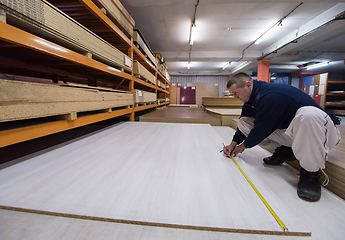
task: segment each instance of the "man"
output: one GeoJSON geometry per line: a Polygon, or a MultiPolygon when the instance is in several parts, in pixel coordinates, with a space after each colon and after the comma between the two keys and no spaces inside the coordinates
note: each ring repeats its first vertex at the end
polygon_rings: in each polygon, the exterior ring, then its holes
{"type": "Polygon", "coordinates": [[[286,161],[298,159],[301,167],[297,193],[300,198],[311,201],[315,201],[319,200],[321,196],[320,169],[324,169],[327,156],[328,150],[338,144],[341,140],[339,131],[334,123],[340,124],[338,118],[333,115],[329,115],[307,94],[292,86],[283,84],[272,84],[254,80],[247,73],[238,73],[230,78],[227,84],[228,91],[233,94],[234,98],[239,99],[244,103],[236,132],[231,143],[223,149],[225,155],[230,156],[235,156],[248,148],[258,145],[270,151],[275,150],[272,156],[263,159],[264,163],[270,165],[279,165],[286,161]]]}

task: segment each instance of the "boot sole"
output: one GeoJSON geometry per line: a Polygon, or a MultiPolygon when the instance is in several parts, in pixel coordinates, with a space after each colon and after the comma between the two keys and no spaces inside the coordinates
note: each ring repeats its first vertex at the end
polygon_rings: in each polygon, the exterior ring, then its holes
{"type": "Polygon", "coordinates": [[[297,191],[298,196],[302,199],[310,202],[314,202],[318,201],[321,197],[321,192],[318,196],[318,194],[314,194],[312,195],[309,193],[301,192],[297,191]]]}

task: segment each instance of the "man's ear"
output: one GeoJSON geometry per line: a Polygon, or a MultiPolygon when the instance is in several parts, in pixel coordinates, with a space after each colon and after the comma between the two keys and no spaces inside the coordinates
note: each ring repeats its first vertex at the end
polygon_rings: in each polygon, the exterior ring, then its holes
{"type": "Polygon", "coordinates": [[[252,87],[252,83],[250,81],[246,81],[245,85],[250,88],[252,87]]]}

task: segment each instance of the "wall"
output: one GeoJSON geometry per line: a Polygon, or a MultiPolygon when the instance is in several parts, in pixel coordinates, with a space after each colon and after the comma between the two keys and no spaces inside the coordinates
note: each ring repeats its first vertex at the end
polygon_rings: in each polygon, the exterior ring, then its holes
{"type": "Polygon", "coordinates": [[[226,75],[222,75],[220,76],[171,76],[171,83],[182,83],[182,86],[187,86],[187,83],[218,83],[219,90],[218,91],[218,96],[221,97],[223,96],[223,91],[227,90],[226,85],[228,80],[228,76],[226,75]]]}

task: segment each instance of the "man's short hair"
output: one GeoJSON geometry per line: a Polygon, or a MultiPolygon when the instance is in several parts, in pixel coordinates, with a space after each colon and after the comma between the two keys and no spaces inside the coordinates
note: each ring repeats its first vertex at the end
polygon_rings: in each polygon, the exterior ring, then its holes
{"type": "Polygon", "coordinates": [[[253,83],[253,80],[250,75],[247,74],[243,72],[241,72],[232,76],[229,80],[227,84],[227,89],[228,89],[234,84],[236,84],[236,87],[239,88],[244,88],[246,82],[249,81],[252,83],[253,83]]]}

